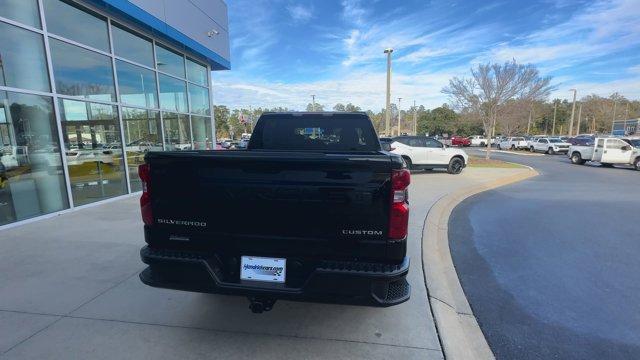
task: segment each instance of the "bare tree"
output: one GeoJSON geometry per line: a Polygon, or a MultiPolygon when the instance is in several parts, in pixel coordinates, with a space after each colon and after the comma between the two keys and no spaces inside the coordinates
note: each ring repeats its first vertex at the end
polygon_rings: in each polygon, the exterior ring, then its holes
{"type": "MultiPolygon", "coordinates": [[[[526,65],[519,64],[514,60],[501,64],[481,64],[471,70],[471,78],[462,78],[454,77],[442,91],[450,97],[455,108],[473,113],[480,113],[485,131],[485,136],[489,139],[494,136],[497,120],[506,103],[511,100],[518,100],[531,103],[533,101],[545,99],[553,88],[550,84],[551,77],[541,77],[536,67],[530,64],[526,65]]],[[[490,157],[491,142],[490,139],[487,143],[486,158],[490,157]]]]}

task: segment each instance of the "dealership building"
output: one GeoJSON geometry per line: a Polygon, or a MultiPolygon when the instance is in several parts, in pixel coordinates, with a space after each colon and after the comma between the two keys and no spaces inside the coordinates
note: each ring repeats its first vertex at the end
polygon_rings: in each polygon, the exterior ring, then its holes
{"type": "Polygon", "coordinates": [[[27,220],[76,208],[141,191],[137,168],[147,151],[206,150],[215,147],[211,71],[230,69],[227,6],[220,0],[0,0],[0,228],[27,220]]]}

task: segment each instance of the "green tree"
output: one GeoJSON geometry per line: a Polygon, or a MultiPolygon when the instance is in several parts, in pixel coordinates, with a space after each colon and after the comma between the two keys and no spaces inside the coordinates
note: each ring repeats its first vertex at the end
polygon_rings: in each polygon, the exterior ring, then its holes
{"type": "Polygon", "coordinates": [[[319,112],[324,111],[324,107],[322,104],[316,103],[315,104],[315,110],[314,108],[314,104],[310,103],[308,103],[308,105],[306,107],[306,111],[310,111],[310,112],[314,111],[319,112]]]}
{"type": "Polygon", "coordinates": [[[230,114],[229,107],[222,105],[214,105],[214,117],[216,133],[216,139],[228,137],[229,135],[228,119],[230,114]]]}
{"type": "Polygon", "coordinates": [[[333,108],[334,111],[342,112],[346,111],[346,109],[345,105],[341,103],[337,103],[333,108]]]}

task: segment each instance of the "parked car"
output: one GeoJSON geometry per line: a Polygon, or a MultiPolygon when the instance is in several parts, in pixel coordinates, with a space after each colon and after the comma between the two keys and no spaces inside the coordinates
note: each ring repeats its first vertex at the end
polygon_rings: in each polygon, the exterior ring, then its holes
{"type": "Polygon", "coordinates": [[[504,139],[498,143],[498,149],[507,149],[516,150],[529,149],[527,142],[524,137],[510,137],[505,139],[504,139]]]}
{"type": "Polygon", "coordinates": [[[527,141],[528,146],[530,149],[532,145],[540,139],[543,138],[547,138],[550,136],[546,135],[535,135],[530,137],[529,137],[527,141]]]}
{"type": "Polygon", "coordinates": [[[456,135],[455,135],[451,137],[451,146],[466,147],[467,147],[471,146],[471,141],[469,138],[456,135]]]}
{"type": "Polygon", "coordinates": [[[366,113],[265,113],[258,120],[246,151],[148,152],[138,171],[144,188],[140,201],[146,245],[141,251],[141,258],[148,266],[140,275],[141,281],[150,286],[180,290],[246,296],[250,301],[250,309],[257,313],[271,309],[277,299],[345,303],[385,307],[403,303],[410,298],[410,286],[406,279],[409,269],[409,259],[406,255],[409,212],[408,193],[410,174],[400,156],[382,151],[373,126],[366,113]],[[225,204],[224,209],[211,204],[225,204]]]}
{"type": "Polygon", "coordinates": [[[548,137],[544,138],[540,138],[535,142],[530,145],[530,152],[542,152],[547,154],[554,155],[558,153],[567,153],[571,144],[564,142],[558,138],[551,138],[548,137]]]}
{"type": "Polygon", "coordinates": [[[483,147],[487,145],[487,138],[483,136],[479,135],[475,135],[470,137],[469,136],[470,143],[471,141],[471,146],[478,146],[483,147]]]}
{"type": "Polygon", "coordinates": [[[249,139],[241,139],[237,144],[235,147],[236,149],[243,150],[247,148],[249,141],[249,139]]]}
{"type": "Polygon", "coordinates": [[[385,151],[392,151],[393,148],[391,146],[393,139],[388,137],[382,137],[379,139],[382,149],[385,151]]]}
{"type": "Polygon", "coordinates": [[[617,138],[599,138],[595,138],[595,144],[591,146],[572,145],[569,149],[568,155],[573,164],[584,164],[588,161],[597,162],[604,166],[613,166],[614,164],[633,165],[635,169],[640,171],[640,138],[627,138],[623,139],[617,138]]]}
{"type": "Polygon", "coordinates": [[[567,139],[568,140],[566,141],[572,145],[589,145],[589,146],[593,145],[595,140],[596,136],[592,134],[583,134],[567,139]]]}
{"type": "Polygon", "coordinates": [[[462,149],[449,148],[439,141],[433,138],[417,136],[401,136],[394,138],[391,146],[393,149],[391,152],[402,156],[406,163],[409,169],[424,169],[428,170],[436,168],[445,168],[449,174],[457,174],[461,173],[468,163],[468,155],[462,149]]]}

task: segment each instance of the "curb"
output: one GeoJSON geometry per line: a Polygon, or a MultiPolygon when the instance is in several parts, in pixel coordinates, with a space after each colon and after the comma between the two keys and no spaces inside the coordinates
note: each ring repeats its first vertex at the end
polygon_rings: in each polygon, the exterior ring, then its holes
{"type": "Polygon", "coordinates": [[[450,359],[495,359],[493,354],[478,324],[462,288],[454,266],[449,247],[448,230],[449,218],[454,208],[465,199],[479,193],[509,184],[521,181],[538,175],[537,171],[530,167],[524,172],[509,176],[487,183],[460,190],[442,197],[431,207],[425,220],[422,239],[422,262],[429,301],[445,358],[450,359]]]}

